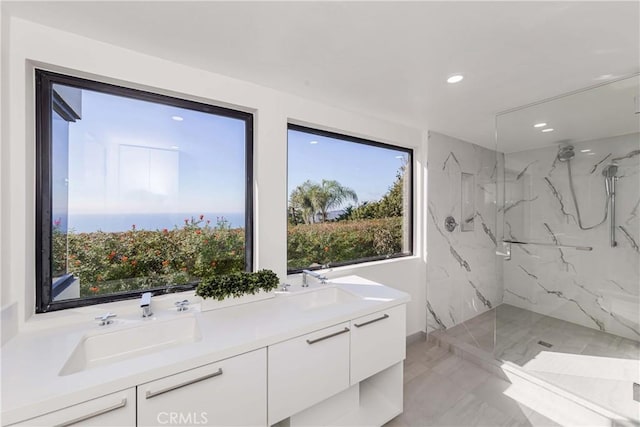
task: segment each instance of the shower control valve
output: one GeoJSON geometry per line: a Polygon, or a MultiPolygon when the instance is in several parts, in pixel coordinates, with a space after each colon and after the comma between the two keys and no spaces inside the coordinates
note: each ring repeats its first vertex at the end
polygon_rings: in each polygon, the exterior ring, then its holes
{"type": "Polygon", "coordinates": [[[448,216],[445,220],[445,224],[444,224],[447,231],[452,232],[453,232],[457,225],[458,225],[454,217],[450,216],[448,216]]]}

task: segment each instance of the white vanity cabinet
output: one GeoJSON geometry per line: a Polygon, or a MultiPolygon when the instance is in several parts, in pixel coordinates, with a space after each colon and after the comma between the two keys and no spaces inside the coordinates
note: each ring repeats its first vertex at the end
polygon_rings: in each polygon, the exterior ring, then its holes
{"type": "Polygon", "coordinates": [[[118,337],[122,346],[112,350],[110,340],[97,341],[100,346],[86,347],[86,338],[99,336],[104,330],[71,324],[17,336],[3,346],[3,384],[14,392],[2,398],[2,425],[45,426],[274,426],[300,427],[331,426],[381,426],[403,411],[403,362],[405,351],[407,294],[357,276],[345,276],[336,284],[288,293],[263,301],[207,312],[196,312],[188,319],[176,312],[161,313],[156,320],[127,319],[136,328],[117,324],[104,331],[118,337]],[[81,345],[85,352],[95,347],[105,354],[123,354],[123,358],[107,361],[98,368],[87,365],[72,373],[61,370],[81,345]],[[138,349],[183,331],[199,339],[170,347],[150,348],[149,353],[137,354],[138,349]],[[53,345],[52,363],[41,364],[41,356],[53,345]],[[121,349],[134,348],[126,358],[121,349]],[[104,395],[95,398],[97,389],[104,395]]]}
{"type": "Polygon", "coordinates": [[[118,427],[122,427],[135,425],[136,415],[136,401],[135,388],[130,388],[125,390],[103,396],[33,418],[24,421],[16,424],[12,424],[12,426],[28,426],[32,427],[41,426],[51,427],[52,426],[61,427],[65,426],[118,427]]]}
{"type": "Polygon", "coordinates": [[[405,339],[406,335],[406,306],[403,304],[386,310],[377,312],[350,321],[351,336],[351,351],[350,384],[355,384],[405,359],[406,353],[405,339]]]}
{"type": "Polygon", "coordinates": [[[269,346],[268,350],[269,368],[268,376],[269,424],[274,424],[294,414],[310,407],[348,388],[349,380],[350,326],[348,321],[334,326],[269,346]]]}
{"type": "Polygon", "coordinates": [[[268,373],[269,425],[294,427],[325,426],[380,426],[402,412],[403,402],[403,363],[406,353],[406,304],[402,304],[354,318],[349,321],[302,336],[273,345],[268,347],[269,363],[268,373]]]}
{"type": "Polygon", "coordinates": [[[190,426],[194,425],[211,426],[253,426],[266,425],[267,417],[267,369],[266,348],[257,350],[146,383],[137,387],[137,426],[175,425],[190,426]]]}

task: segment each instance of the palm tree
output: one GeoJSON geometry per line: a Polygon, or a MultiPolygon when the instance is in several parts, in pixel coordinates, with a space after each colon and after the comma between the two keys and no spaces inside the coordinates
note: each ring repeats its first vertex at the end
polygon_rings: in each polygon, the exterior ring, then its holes
{"type": "Polygon", "coordinates": [[[308,180],[296,187],[291,194],[289,203],[292,210],[300,213],[305,224],[315,222],[316,210],[315,199],[315,195],[321,187],[317,184],[308,180]]]}
{"type": "Polygon", "coordinates": [[[334,180],[322,180],[320,185],[308,180],[293,190],[290,196],[290,207],[296,211],[301,212],[304,220],[306,224],[316,222],[316,216],[319,215],[322,222],[327,221],[328,212],[332,209],[338,208],[345,203],[350,201],[357,203],[358,199],[355,191],[348,187],[343,186],[338,182],[334,180]]]}
{"type": "Polygon", "coordinates": [[[338,182],[334,180],[325,180],[323,179],[319,189],[315,195],[315,202],[316,212],[320,213],[322,221],[323,222],[327,221],[327,215],[329,210],[338,208],[346,202],[358,203],[358,198],[356,192],[350,188],[342,185],[338,182]]]}

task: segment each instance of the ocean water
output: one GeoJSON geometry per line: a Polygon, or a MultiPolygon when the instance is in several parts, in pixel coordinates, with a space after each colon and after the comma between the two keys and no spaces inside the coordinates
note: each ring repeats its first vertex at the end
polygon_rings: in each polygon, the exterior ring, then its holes
{"type": "Polygon", "coordinates": [[[201,215],[204,215],[203,225],[208,219],[211,226],[215,226],[218,218],[223,218],[229,222],[232,228],[244,228],[245,224],[245,217],[244,213],[165,213],[143,214],[74,214],[70,213],[68,217],[68,229],[77,232],[91,232],[100,230],[106,232],[118,232],[131,230],[134,225],[137,230],[150,230],[152,231],[166,229],[180,228],[185,225],[185,218],[189,221],[192,217],[197,221],[201,215]]]}

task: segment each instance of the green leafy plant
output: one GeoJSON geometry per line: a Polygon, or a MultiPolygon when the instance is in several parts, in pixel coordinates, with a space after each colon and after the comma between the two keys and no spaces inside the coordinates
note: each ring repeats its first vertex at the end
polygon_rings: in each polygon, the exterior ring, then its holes
{"type": "Polygon", "coordinates": [[[230,297],[237,298],[246,295],[252,295],[257,293],[262,290],[268,292],[277,288],[279,281],[278,277],[272,270],[260,270],[256,272],[235,272],[223,275],[213,275],[201,280],[196,289],[196,295],[203,297],[220,301],[230,297]]]}

